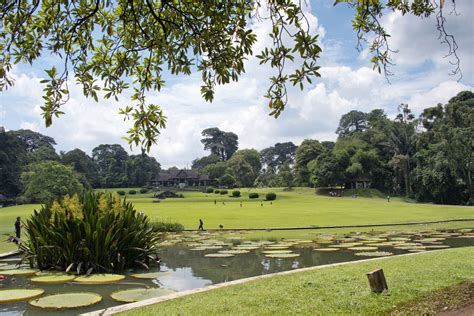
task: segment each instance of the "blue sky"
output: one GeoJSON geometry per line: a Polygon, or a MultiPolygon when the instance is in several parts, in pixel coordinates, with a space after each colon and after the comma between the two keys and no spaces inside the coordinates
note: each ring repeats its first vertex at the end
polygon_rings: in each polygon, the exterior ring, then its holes
{"type": "MultiPolygon", "coordinates": [[[[183,77],[165,78],[167,85],[160,93],[151,93],[150,100],[163,106],[168,118],[168,126],[150,153],[164,166],[188,167],[194,158],[205,155],[200,141],[202,129],[215,126],[227,131],[233,131],[239,135],[240,148],[252,148],[261,149],[283,141],[292,141],[297,145],[304,139],[335,140],[334,132],[341,115],[353,109],[368,111],[377,108],[383,108],[388,115],[394,115],[398,104],[407,102],[417,115],[423,108],[446,102],[458,92],[466,89],[473,90],[474,84],[473,40],[474,26],[471,18],[474,6],[472,1],[458,2],[459,16],[447,16],[447,27],[457,38],[464,77],[458,82],[448,75],[451,69],[448,59],[444,58],[447,48],[439,43],[434,18],[420,19],[392,13],[385,16],[382,22],[392,36],[390,40],[391,46],[400,51],[393,56],[396,65],[392,69],[395,74],[388,85],[385,78],[372,70],[366,50],[359,52],[355,49],[356,37],[351,24],[352,9],[342,5],[332,7],[332,1],[312,0],[309,13],[312,31],[319,33],[323,51],[320,61],[322,77],[302,91],[291,89],[289,105],[278,121],[268,116],[267,100],[263,98],[271,71],[257,66],[258,62],[252,57],[247,64],[247,73],[236,83],[217,88],[215,101],[211,104],[203,101],[199,94],[200,78],[199,74],[183,77]]],[[[67,115],[55,121],[52,127],[45,128],[41,118],[42,88],[40,82],[45,66],[61,62],[48,55],[32,65],[17,65],[12,73],[16,81],[15,86],[0,94],[0,124],[9,129],[29,128],[56,138],[58,150],[82,149],[89,153],[96,146],[102,143],[119,143],[132,152],[122,139],[129,125],[117,113],[119,107],[129,103],[125,95],[118,102],[104,101],[97,103],[82,96],[79,88],[71,84],[71,99],[64,109],[67,115]]],[[[256,46],[263,47],[269,40],[264,36],[269,26],[264,24],[253,26],[259,40],[256,46]]]]}

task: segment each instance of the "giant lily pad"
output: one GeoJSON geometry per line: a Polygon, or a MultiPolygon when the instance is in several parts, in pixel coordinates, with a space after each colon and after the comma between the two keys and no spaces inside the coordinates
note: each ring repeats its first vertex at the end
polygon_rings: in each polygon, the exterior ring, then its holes
{"type": "Polygon", "coordinates": [[[348,248],[349,250],[358,251],[368,251],[377,250],[378,248],[374,246],[355,246],[357,247],[352,247],[348,248]]]}
{"type": "Polygon", "coordinates": [[[158,272],[140,273],[130,275],[130,277],[141,279],[156,279],[160,277],[165,276],[170,274],[170,272],[166,271],[167,272],[160,271],[162,272],[158,272]]]}
{"type": "Polygon", "coordinates": [[[210,254],[206,254],[205,257],[216,258],[223,258],[234,257],[234,255],[232,254],[216,253],[212,253],[210,254]]]}
{"type": "Polygon", "coordinates": [[[268,254],[285,254],[292,253],[292,251],[290,250],[266,250],[262,252],[264,253],[263,254],[267,255],[268,254]]]}
{"type": "Polygon", "coordinates": [[[339,248],[315,248],[314,251],[323,252],[334,252],[339,250],[339,248]]]}
{"type": "Polygon", "coordinates": [[[29,302],[30,305],[40,308],[45,309],[55,309],[57,310],[62,309],[77,308],[89,306],[93,305],[101,301],[103,299],[99,294],[87,292],[79,292],[75,293],[68,293],[51,295],[40,298],[29,302]]]}
{"type": "Polygon", "coordinates": [[[377,257],[390,256],[394,254],[390,252],[378,251],[374,251],[372,252],[360,252],[354,253],[354,255],[359,256],[373,257],[377,257]]]}
{"type": "Polygon", "coordinates": [[[7,270],[1,271],[1,274],[4,275],[19,275],[24,276],[37,274],[38,270],[30,269],[13,269],[11,270],[7,270]]]}
{"type": "Polygon", "coordinates": [[[115,300],[120,302],[129,303],[135,302],[147,299],[166,295],[171,294],[176,292],[170,289],[160,288],[134,288],[136,289],[131,289],[118,291],[111,294],[111,297],[115,300]]]}
{"type": "Polygon", "coordinates": [[[275,258],[282,259],[291,258],[295,258],[300,256],[299,254],[291,253],[282,253],[280,254],[266,254],[265,256],[269,258],[275,258]]]}
{"type": "Polygon", "coordinates": [[[83,276],[77,277],[74,281],[79,283],[86,284],[102,284],[113,283],[124,279],[125,277],[124,275],[114,274],[92,274],[88,276],[83,276]]]}
{"type": "Polygon", "coordinates": [[[0,303],[8,303],[26,300],[42,295],[45,291],[42,289],[1,289],[0,292],[0,303]]]}
{"type": "Polygon", "coordinates": [[[64,274],[48,274],[50,275],[46,275],[36,276],[31,278],[31,281],[37,283],[43,283],[52,284],[63,283],[73,281],[76,277],[76,276],[64,274]]]}
{"type": "Polygon", "coordinates": [[[236,249],[231,249],[229,250],[225,250],[219,251],[219,253],[226,254],[234,254],[232,255],[239,254],[246,254],[250,252],[248,250],[236,249]]]}

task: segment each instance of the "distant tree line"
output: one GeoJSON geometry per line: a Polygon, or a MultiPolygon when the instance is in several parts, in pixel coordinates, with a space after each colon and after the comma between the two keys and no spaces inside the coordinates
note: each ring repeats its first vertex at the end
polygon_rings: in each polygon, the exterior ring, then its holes
{"type": "Polygon", "coordinates": [[[82,191],[83,189],[98,188],[138,187],[147,186],[160,170],[160,165],[155,158],[149,156],[144,152],[137,155],[129,155],[122,146],[115,144],[102,144],[92,150],[92,157],[78,148],[67,152],[62,151],[58,154],[54,148],[56,141],[52,138],[30,130],[15,130],[17,131],[0,132],[0,193],[9,198],[14,198],[20,196],[28,200],[39,201],[49,200],[63,195],[82,191]]]}
{"type": "Polygon", "coordinates": [[[210,155],[195,159],[191,167],[205,171],[225,186],[242,186],[289,187],[296,186],[319,187],[345,187],[358,178],[366,179],[371,183],[371,187],[392,195],[401,195],[421,201],[448,204],[473,204],[474,132],[474,93],[465,90],[454,97],[445,105],[440,104],[426,108],[417,119],[407,104],[398,105],[398,115],[394,118],[389,118],[380,108],[367,113],[360,111],[350,111],[342,116],[336,131],[338,137],[335,142],[306,139],[298,147],[291,142],[279,143],[259,151],[252,149],[238,149],[238,138],[235,134],[221,131],[217,128],[210,128],[202,131],[204,148],[210,151],[210,155]]]}
{"type": "MultiPolygon", "coordinates": [[[[342,115],[336,131],[338,137],[335,142],[306,139],[298,146],[290,142],[277,143],[259,151],[255,149],[239,149],[238,136],[215,127],[203,130],[201,142],[210,155],[193,160],[192,167],[206,173],[221,185],[228,187],[291,187],[296,186],[341,188],[346,187],[355,180],[362,178],[370,182],[371,187],[391,195],[401,195],[421,201],[448,204],[473,204],[474,100],[474,92],[464,91],[449,100],[447,104],[427,108],[416,118],[407,104],[399,104],[397,117],[390,118],[379,108],[367,113],[354,110],[342,115]]],[[[160,170],[160,163],[143,152],[138,155],[130,155],[118,144],[102,144],[93,149],[91,157],[79,149],[57,153],[54,149],[55,139],[27,130],[0,132],[0,193],[9,197],[20,196],[46,199],[88,188],[138,187],[148,185],[160,170]],[[40,187],[49,187],[46,193],[40,187]]]]}

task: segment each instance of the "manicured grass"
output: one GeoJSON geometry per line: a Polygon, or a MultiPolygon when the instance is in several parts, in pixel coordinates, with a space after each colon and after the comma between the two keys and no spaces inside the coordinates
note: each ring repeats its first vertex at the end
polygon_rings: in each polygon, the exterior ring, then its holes
{"type": "MultiPolygon", "coordinates": [[[[220,224],[225,228],[259,228],[313,226],[348,225],[386,223],[398,223],[420,221],[428,221],[467,218],[474,219],[474,207],[408,203],[396,198],[392,198],[389,204],[385,199],[377,198],[339,198],[316,195],[312,188],[295,188],[291,193],[278,188],[251,189],[241,188],[241,198],[232,198],[227,195],[197,192],[183,192],[185,198],[169,199],[163,200],[159,203],[153,203],[153,192],[126,196],[127,200],[133,202],[137,210],[143,211],[154,221],[177,222],[182,223],[186,229],[197,229],[200,217],[204,222],[204,228],[218,228],[220,224]],[[277,201],[270,202],[262,201],[266,192],[277,192],[277,201]],[[260,198],[255,200],[248,199],[249,192],[260,192],[260,198]]],[[[16,216],[27,217],[37,205],[23,205],[0,209],[0,234],[11,234],[15,231],[13,226],[16,216]]],[[[249,234],[250,238],[261,238],[261,236],[279,237],[292,236],[296,238],[303,237],[309,234],[314,234],[314,231],[306,231],[284,232],[274,231],[269,233],[263,232],[257,232],[249,234]]],[[[419,230],[433,227],[446,228],[473,227],[473,222],[422,226],[418,226],[419,230]]],[[[418,229],[416,227],[380,227],[373,230],[397,230],[418,229]]],[[[339,230],[339,232],[369,230],[370,229],[352,229],[339,230]]],[[[121,189],[110,189],[107,191],[116,191],[121,189]]]]}
{"type": "MultiPolygon", "coordinates": [[[[318,314],[329,315],[362,315],[385,314],[415,300],[426,298],[434,292],[462,283],[474,281],[474,259],[474,247],[429,252],[410,256],[391,257],[386,259],[301,272],[289,275],[276,276],[243,284],[197,294],[126,312],[126,315],[275,315],[285,314],[312,315],[318,314]],[[383,268],[389,288],[389,293],[381,295],[370,293],[366,273],[377,268],[383,268]]],[[[416,310],[410,309],[416,315],[416,310]]]]}

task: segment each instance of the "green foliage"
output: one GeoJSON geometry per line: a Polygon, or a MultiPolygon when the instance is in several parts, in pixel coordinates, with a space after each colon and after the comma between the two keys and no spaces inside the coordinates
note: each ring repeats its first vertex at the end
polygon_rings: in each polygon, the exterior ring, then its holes
{"type": "Polygon", "coordinates": [[[308,163],[317,158],[321,154],[326,151],[325,146],[324,148],[318,140],[305,139],[301,144],[296,150],[295,167],[295,179],[296,183],[300,186],[310,186],[311,181],[310,177],[310,173],[308,169],[308,163]]]}
{"type": "Polygon", "coordinates": [[[75,149],[68,152],[61,153],[61,164],[68,165],[72,166],[75,172],[80,175],[81,179],[81,183],[87,188],[96,188],[100,186],[99,175],[97,166],[93,159],[90,157],[83,151],[79,149],[75,149]]]}
{"type": "Polygon", "coordinates": [[[220,177],[219,180],[219,184],[223,186],[230,187],[234,186],[236,183],[236,179],[231,174],[227,173],[220,177]]]}
{"type": "Polygon", "coordinates": [[[133,190],[129,190],[128,193],[128,194],[133,195],[134,195],[138,192],[137,191],[132,189],[133,190]]]}
{"type": "Polygon", "coordinates": [[[235,197],[240,197],[241,193],[241,192],[237,190],[233,190],[232,192],[232,196],[235,197]]]}
{"type": "Polygon", "coordinates": [[[207,188],[206,191],[206,193],[213,193],[214,191],[214,189],[212,188],[207,188]]]}
{"type": "Polygon", "coordinates": [[[270,192],[266,194],[266,199],[267,201],[271,201],[276,200],[276,193],[272,192],[270,192]]]}
{"type": "Polygon", "coordinates": [[[182,224],[175,222],[171,222],[157,221],[159,222],[155,222],[151,223],[152,227],[155,232],[180,232],[184,230],[184,226],[182,224]]]}
{"type": "Polygon", "coordinates": [[[28,237],[22,248],[26,253],[26,257],[40,269],[45,270],[51,269],[76,272],[82,274],[93,272],[116,272],[135,267],[147,267],[156,254],[156,245],[159,239],[158,235],[154,230],[147,217],[137,213],[131,203],[121,200],[117,194],[93,193],[89,192],[80,197],[76,195],[72,197],[67,196],[63,199],[44,205],[26,221],[26,230],[28,237]]]}
{"type": "Polygon", "coordinates": [[[192,169],[196,169],[200,170],[204,168],[209,165],[217,163],[221,161],[221,159],[219,156],[212,154],[210,155],[195,159],[192,163],[192,169]]]}
{"type": "Polygon", "coordinates": [[[122,190],[120,190],[116,192],[118,195],[123,196],[127,193],[126,192],[122,190]]]}
{"type": "Polygon", "coordinates": [[[138,191],[142,194],[144,194],[148,192],[148,189],[146,188],[142,188],[138,191]]]}
{"type": "Polygon", "coordinates": [[[222,189],[221,191],[220,189],[220,194],[223,195],[224,195],[228,194],[228,190],[222,189]]]}
{"type": "Polygon", "coordinates": [[[214,192],[215,194],[219,194],[220,192],[220,190],[219,189],[215,189],[214,192]]]}
{"type": "Polygon", "coordinates": [[[259,193],[255,192],[251,192],[250,194],[249,192],[249,198],[252,199],[259,198],[259,193]]]}
{"type": "Polygon", "coordinates": [[[274,174],[284,163],[293,164],[296,153],[297,146],[290,142],[283,143],[276,143],[274,146],[266,148],[260,151],[261,160],[262,164],[266,166],[267,170],[272,171],[274,174]]]}
{"type": "Polygon", "coordinates": [[[210,156],[216,156],[220,158],[220,160],[225,161],[231,158],[231,157],[238,148],[238,136],[231,132],[225,132],[216,127],[212,128],[208,128],[202,131],[203,140],[202,138],[200,143],[204,144],[204,150],[210,150],[212,155],[210,156]]]}
{"type": "Polygon", "coordinates": [[[128,155],[122,146],[115,144],[102,144],[92,149],[92,157],[97,165],[99,174],[101,187],[106,188],[126,187],[127,181],[126,172],[125,168],[128,155]]]}
{"type": "Polygon", "coordinates": [[[27,163],[27,152],[21,141],[13,135],[0,130],[0,193],[8,197],[12,197],[18,195],[21,191],[21,187],[20,176],[22,167],[27,163]]]}
{"type": "Polygon", "coordinates": [[[359,197],[374,198],[386,198],[387,195],[383,193],[376,189],[358,188],[360,189],[352,189],[344,190],[342,196],[349,197],[355,196],[359,197]]]}
{"type": "Polygon", "coordinates": [[[258,152],[254,149],[245,149],[236,151],[233,155],[227,162],[228,169],[226,171],[233,176],[237,185],[243,187],[249,187],[253,185],[260,172],[261,167],[260,156],[258,152]]]}
{"type": "Polygon", "coordinates": [[[24,186],[24,197],[33,199],[44,202],[53,200],[67,194],[80,193],[83,189],[83,187],[79,180],[79,178],[73,171],[72,167],[66,166],[54,161],[46,161],[29,165],[26,171],[22,173],[21,180],[24,186]]]}

